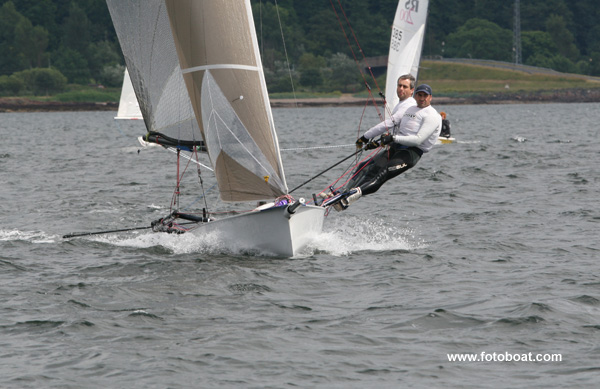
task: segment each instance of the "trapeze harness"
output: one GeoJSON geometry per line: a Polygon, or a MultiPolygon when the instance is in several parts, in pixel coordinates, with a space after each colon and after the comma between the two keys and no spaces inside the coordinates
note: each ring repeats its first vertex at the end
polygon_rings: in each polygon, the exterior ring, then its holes
{"type": "MultiPolygon", "coordinates": [[[[415,106],[406,109],[399,127],[394,127],[394,141],[387,150],[357,168],[365,171],[354,185],[360,187],[363,195],[367,195],[376,192],[386,181],[399,175],[415,166],[423,154],[429,151],[437,141],[441,128],[441,117],[433,107],[419,108],[415,106]]],[[[370,130],[365,133],[365,137],[369,137],[370,130]]]]}

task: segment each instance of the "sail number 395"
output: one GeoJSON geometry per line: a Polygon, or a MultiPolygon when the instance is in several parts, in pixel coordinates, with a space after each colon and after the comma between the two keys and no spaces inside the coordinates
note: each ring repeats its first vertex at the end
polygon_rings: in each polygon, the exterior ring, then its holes
{"type": "Polygon", "coordinates": [[[395,27],[393,27],[390,44],[390,48],[393,50],[398,51],[400,50],[400,44],[402,39],[402,35],[403,31],[395,27]]]}

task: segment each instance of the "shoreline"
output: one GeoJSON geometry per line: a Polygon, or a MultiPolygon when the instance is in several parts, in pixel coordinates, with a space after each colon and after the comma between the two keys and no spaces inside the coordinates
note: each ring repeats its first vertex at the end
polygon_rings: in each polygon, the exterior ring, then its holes
{"type": "MultiPolygon", "coordinates": [[[[466,97],[433,96],[432,105],[481,105],[504,104],[525,104],[548,103],[565,103],[600,102],[600,89],[563,89],[559,90],[516,93],[484,93],[466,97]]],[[[363,106],[367,104],[372,105],[372,101],[362,98],[357,98],[350,95],[344,95],[339,98],[323,98],[301,99],[296,100],[290,99],[271,99],[271,106],[279,108],[282,107],[306,107],[363,106]]]]}
{"type": "Polygon", "coordinates": [[[95,103],[91,102],[58,102],[50,101],[48,102],[32,100],[23,98],[0,98],[0,113],[21,112],[53,112],[88,111],[116,111],[118,108],[118,103],[110,102],[95,103]]]}
{"type": "MultiPolygon", "coordinates": [[[[494,94],[488,93],[465,97],[433,96],[433,105],[475,105],[508,104],[562,103],[600,102],[600,89],[563,89],[559,90],[522,93],[502,93],[494,94]]],[[[113,102],[103,102],[99,103],[87,102],[46,102],[31,100],[23,98],[0,98],[0,113],[22,112],[101,111],[116,111],[119,103],[113,102]]],[[[372,105],[372,101],[365,98],[359,98],[346,94],[340,97],[326,98],[278,99],[270,99],[272,108],[318,107],[343,107],[372,105]]]]}

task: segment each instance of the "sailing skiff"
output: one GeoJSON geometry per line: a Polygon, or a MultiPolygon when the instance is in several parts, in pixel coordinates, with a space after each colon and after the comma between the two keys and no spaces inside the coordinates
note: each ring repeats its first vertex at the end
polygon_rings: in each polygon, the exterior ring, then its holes
{"type": "Polygon", "coordinates": [[[235,246],[237,250],[252,250],[284,256],[294,256],[322,230],[326,208],[294,199],[289,195],[261,62],[251,8],[250,0],[106,0],[109,8],[148,134],[143,140],[177,148],[178,152],[207,152],[216,178],[221,200],[228,202],[244,202],[271,201],[251,211],[217,220],[205,209],[202,217],[179,213],[176,208],[169,216],[153,222],[154,230],[210,235],[229,247],[235,246]],[[176,222],[180,218],[198,223],[187,229],[176,222]]]}

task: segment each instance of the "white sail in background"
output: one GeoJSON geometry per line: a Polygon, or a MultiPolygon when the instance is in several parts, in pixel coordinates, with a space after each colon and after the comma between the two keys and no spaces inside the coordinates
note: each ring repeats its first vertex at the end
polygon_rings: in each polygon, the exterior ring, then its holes
{"type": "Polygon", "coordinates": [[[114,119],[135,120],[143,119],[131,80],[128,73],[127,69],[125,69],[123,82],[119,105],[117,115],[114,119]]]}
{"type": "Polygon", "coordinates": [[[398,102],[398,98],[396,93],[397,87],[397,80],[401,75],[410,73],[416,78],[418,77],[419,65],[420,62],[426,23],[428,6],[428,0],[400,0],[396,12],[393,24],[389,51],[385,94],[390,112],[395,107],[398,102]]]}
{"type": "Polygon", "coordinates": [[[277,137],[275,130],[258,47],[250,0],[166,0],[166,4],[180,64],[189,94],[216,176],[222,199],[226,201],[243,201],[269,199],[286,194],[287,190],[277,137]]]}

